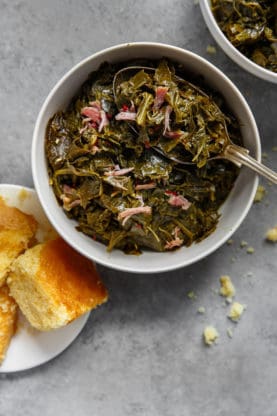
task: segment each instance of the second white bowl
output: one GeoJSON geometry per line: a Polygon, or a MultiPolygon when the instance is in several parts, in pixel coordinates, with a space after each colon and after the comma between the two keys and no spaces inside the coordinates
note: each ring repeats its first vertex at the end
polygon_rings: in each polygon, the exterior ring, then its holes
{"type": "Polygon", "coordinates": [[[254,62],[249,59],[244,55],[236,48],[232,44],[224,34],[218,25],[216,20],[212,12],[211,7],[211,0],[200,0],[200,6],[202,14],[207,26],[215,40],[218,44],[231,59],[244,69],[254,75],[262,79],[273,83],[277,83],[277,74],[258,65],[254,62]]]}

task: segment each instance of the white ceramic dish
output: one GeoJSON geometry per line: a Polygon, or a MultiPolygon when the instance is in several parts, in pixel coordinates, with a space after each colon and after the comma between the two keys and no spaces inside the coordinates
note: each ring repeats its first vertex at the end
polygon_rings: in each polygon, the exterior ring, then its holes
{"type": "MultiPolygon", "coordinates": [[[[82,330],[89,316],[89,312],[63,328],[47,332],[41,332],[31,327],[23,315],[20,314],[18,329],[12,340],[7,352],[5,359],[0,367],[0,373],[9,373],[29,369],[45,363],[54,358],[68,347],[74,340],[82,330]]],[[[20,186],[12,185],[0,184],[0,194],[8,205],[16,207],[26,213],[34,216],[40,225],[36,236],[41,243],[55,233],[45,215],[34,190],[20,186]]]]}
{"type": "Polygon", "coordinates": [[[210,0],[201,0],[199,1],[202,14],[207,26],[215,40],[228,56],[240,66],[247,71],[256,76],[262,79],[273,83],[277,83],[277,74],[258,65],[249,59],[245,56],[236,48],[232,44],[223,33],[219,27],[213,14],[210,7],[211,3],[210,0]]]}
{"type": "Polygon", "coordinates": [[[102,62],[107,61],[114,62],[127,60],[141,57],[155,59],[165,57],[183,64],[191,71],[204,77],[207,84],[221,92],[231,109],[240,121],[244,144],[255,158],[260,161],[261,153],[259,135],[255,121],[247,103],[239,91],[234,85],[221,71],[204,59],[191,52],[173,46],[161,44],[144,42],[118,45],[95,54],[82,61],[69,71],[55,86],[46,99],[38,116],[33,135],[32,156],[32,168],[34,183],[41,203],[52,225],[67,242],[84,255],[105,266],[120,270],[137,273],[156,273],[176,269],[194,263],[211,253],[223,244],[234,232],[239,226],[247,214],[253,201],[258,181],[257,176],[251,171],[246,168],[242,168],[235,185],[228,198],[221,208],[222,216],[215,232],[200,243],[194,244],[188,248],[184,247],[174,252],[158,253],[146,251],[140,256],[126,255],[118,249],[108,254],[104,245],[75,230],[75,222],[68,219],[59,205],[49,184],[44,149],[45,131],[49,118],[57,111],[65,108],[91,72],[97,69],[102,62]]]}

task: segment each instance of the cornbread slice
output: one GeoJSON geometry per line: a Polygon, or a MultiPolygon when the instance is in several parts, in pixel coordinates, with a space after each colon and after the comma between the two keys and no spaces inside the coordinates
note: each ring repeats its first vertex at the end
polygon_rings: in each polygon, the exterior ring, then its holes
{"type": "Polygon", "coordinates": [[[23,313],[29,321],[31,325],[40,330],[45,331],[64,326],[76,318],[106,301],[108,297],[106,289],[102,283],[93,263],[75,251],[60,238],[39,244],[28,250],[14,261],[7,281],[12,295],[23,313]]]}
{"type": "Polygon", "coordinates": [[[28,247],[29,242],[33,239],[37,229],[37,221],[30,215],[28,215],[16,208],[7,206],[2,198],[0,196],[0,287],[5,281],[9,267],[14,259],[28,247]]]}
{"type": "Polygon", "coordinates": [[[16,328],[17,316],[17,306],[15,302],[11,296],[9,296],[9,290],[7,286],[3,285],[0,289],[0,364],[2,363],[5,357],[6,352],[10,343],[10,341],[14,333],[16,328]]]}

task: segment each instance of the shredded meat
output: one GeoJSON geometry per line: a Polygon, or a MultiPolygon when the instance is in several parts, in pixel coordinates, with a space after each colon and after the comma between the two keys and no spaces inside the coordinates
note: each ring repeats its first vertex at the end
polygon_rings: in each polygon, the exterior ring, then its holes
{"type": "Polygon", "coordinates": [[[136,112],[127,111],[123,111],[119,113],[115,116],[115,119],[119,121],[120,120],[132,121],[136,120],[136,116],[137,116],[136,112]]]}
{"type": "Polygon", "coordinates": [[[128,208],[118,214],[118,220],[123,220],[122,224],[123,226],[132,215],[143,213],[149,215],[152,213],[152,208],[149,206],[139,206],[141,207],[129,208],[128,208]]]}
{"type": "Polygon", "coordinates": [[[158,86],[156,90],[155,98],[154,100],[153,109],[159,109],[164,102],[165,96],[168,91],[168,87],[158,86]]]}
{"type": "Polygon", "coordinates": [[[106,176],[121,176],[126,174],[134,170],[134,167],[126,168],[122,169],[115,167],[115,169],[111,171],[108,171],[103,174],[106,176]]]}
{"type": "Polygon", "coordinates": [[[191,203],[184,197],[180,195],[171,195],[168,201],[169,204],[173,206],[180,207],[184,210],[187,210],[191,205],[191,203]]]}
{"type": "Polygon", "coordinates": [[[163,134],[165,135],[167,132],[171,130],[170,125],[170,116],[172,111],[172,107],[169,105],[168,105],[165,110],[164,128],[163,134]]]}
{"type": "Polygon", "coordinates": [[[155,182],[151,182],[147,184],[139,184],[135,186],[135,190],[147,190],[152,189],[156,187],[156,183],[155,182]]]}

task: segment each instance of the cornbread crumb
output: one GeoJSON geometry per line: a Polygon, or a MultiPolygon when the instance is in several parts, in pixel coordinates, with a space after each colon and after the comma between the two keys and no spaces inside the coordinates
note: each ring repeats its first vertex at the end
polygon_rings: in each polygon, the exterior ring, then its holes
{"type": "Polygon", "coordinates": [[[228,299],[232,299],[235,294],[235,288],[232,282],[230,277],[226,275],[220,277],[220,282],[221,286],[220,290],[220,294],[228,299]]]}
{"type": "Polygon", "coordinates": [[[263,199],[266,193],[266,189],[263,187],[265,186],[259,185],[256,192],[254,199],[255,204],[257,202],[261,202],[263,199]]]}
{"type": "Polygon", "coordinates": [[[194,291],[191,291],[187,293],[187,296],[188,298],[193,300],[197,298],[197,297],[194,291]]]}
{"type": "Polygon", "coordinates": [[[233,239],[229,239],[227,242],[227,245],[232,245],[234,243],[233,239]]]}
{"type": "Polygon", "coordinates": [[[211,45],[208,45],[206,49],[206,51],[208,54],[212,54],[213,55],[217,53],[216,47],[211,45]]]}
{"type": "Polygon", "coordinates": [[[272,151],[275,152],[277,152],[277,146],[273,146],[275,147],[272,147],[272,151]]]}
{"type": "Polygon", "coordinates": [[[249,254],[253,254],[255,251],[256,250],[252,247],[248,247],[247,249],[247,253],[249,254]]]}
{"type": "Polygon", "coordinates": [[[205,344],[209,346],[215,344],[219,336],[219,334],[217,330],[212,326],[207,326],[204,330],[203,335],[205,344]]]}
{"type": "Polygon", "coordinates": [[[249,244],[245,241],[243,239],[240,243],[240,247],[243,248],[247,246],[249,244]]]}
{"type": "Polygon", "coordinates": [[[277,226],[276,226],[274,227],[270,229],[269,228],[267,232],[266,233],[266,240],[271,242],[273,243],[277,242],[277,226]]]}
{"type": "Polygon", "coordinates": [[[19,191],[18,196],[19,201],[24,202],[29,196],[30,198],[30,195],[28,191],[25,189],[23,188],[19,191]]]}
{"type": "Polygon", "coordinates": [[[238,302],[234,302],[231,306],[228,317],[233,321],[236,322],[238,322],[241,317],[242,314],[246,307],[238,302]]]}
{"type": "Polygon", "coordinates": [[[199,314],[204,314],[206,311],[205,307],[199,307],[197,311],[199,314]]]}

